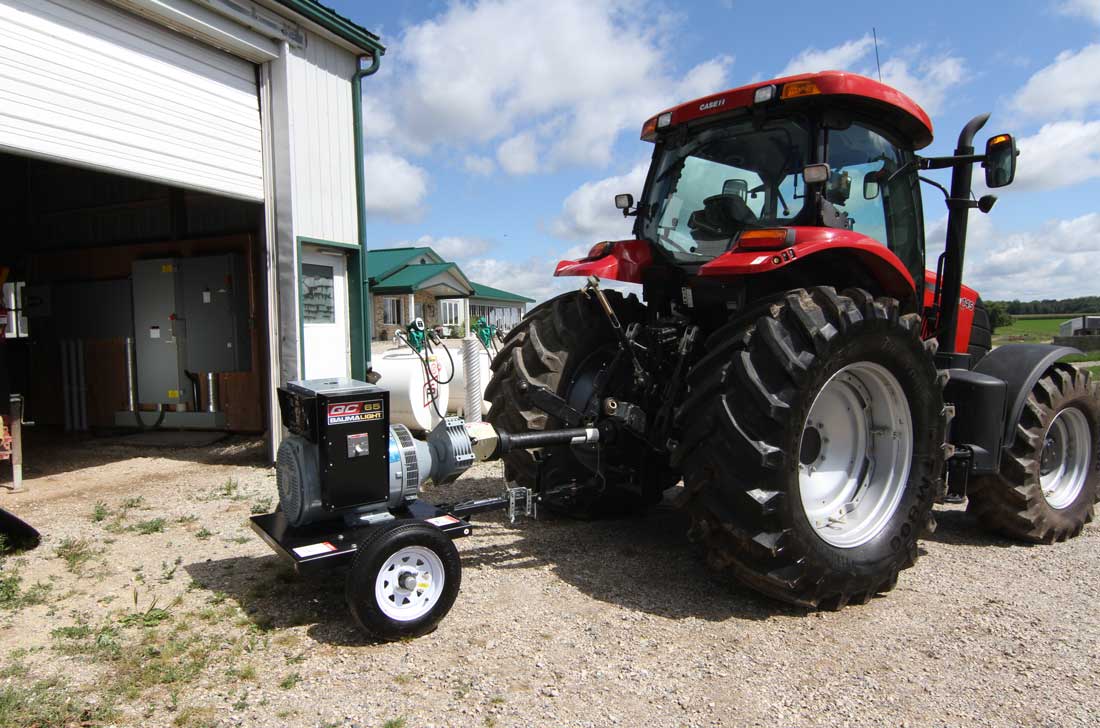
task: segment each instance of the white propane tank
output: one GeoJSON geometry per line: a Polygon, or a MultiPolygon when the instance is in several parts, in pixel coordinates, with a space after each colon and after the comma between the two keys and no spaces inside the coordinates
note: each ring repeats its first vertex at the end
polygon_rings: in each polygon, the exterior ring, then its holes
{"type": "MultiPolygon", "coordinates": [[[[463,351],[461,347],[457,346],[452,348],[452,355],[455,366],[455,375],[449,386],[449,409],[465,417],[466,382],[463,351]]],[[[484,392],[492,376],[490,355],[478,341],[477,345],[480,350],[479,360],[481,367],[480,387],[482,392],[482,399],[484,400],[484,392]]],[[[482,415],[488,412],[490,405],[487,401],[482,402],[482,415]]],[[[448,361],[442,364],[446,368],[448,361]]]]}
{"type": "MultiPolygon", "coordinates": [[[[390,424],[402,424],[415,431],[430,431],[441,419],[431,401],[431,392],[435,390],[436,404],[440,413],[447,414],[450,384],[429,383],[425,375],[424,364],[418,355],[409,348],[388,351],[371,359],[372,369],[382,376],[379,384],[390,391],[390,424]]],[[[446,380],[450,363],[446,361],[441,362],[438,355],[428,354],[429,366],[434,375],[446,380]]]]}

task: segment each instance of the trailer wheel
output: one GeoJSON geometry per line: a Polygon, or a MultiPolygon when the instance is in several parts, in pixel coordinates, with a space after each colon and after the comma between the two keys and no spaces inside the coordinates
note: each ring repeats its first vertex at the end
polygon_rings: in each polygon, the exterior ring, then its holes
{"type": "MultiPolygon", "coordinates": [[[[595,381],[613,357],[618,344],[606,316],[597,303],[576,291],[555,297],[535,308],[512,330],[492,363],[493,377],[485,392],[491,406],[486,419],[499,429],[511,432],[554,430],[563,427],[563,422],[528,403],[524,390],[532,386],[545,387],[570,403],[577,410],[585,409],[595,381]]],[[[632,512],[657,502],[663,489],[676,483],[679,478],[658,465],[649,468],[639,467],[638,457],[606,448],[576,449],[564,446],[542,449],[546,462],[543,486],[556,486],[575,481],[582,486],[571,492],[562,492],[543,501],[550,510],[569,516],[588,518],[632,512]],[[652,486],[641,495],[616,485],[641,471],[651,476],[652,486]],[[603,477],[595,477],[597,468],[603,477]]],[[[529,451],[516,450],[503,457],[506,480],[528,487],[536,487],[537,464],[529,451]]],[[[623,326],[644,319],[644,308],[634,295],[626,297],[611,290],[605,292],[623,326]]],[[[618,382],[609,382],[604,394],[617,394],[618,382]]]]}
{"type": "Polygon", "coordinates": [[[346,599],[355,621],[368,636],[383,641],[390,641],[421,636],[433,630],[452,607],[459,590],[461,581],[461,564],[457,550],[450,538],[433,526],[419,522],[395,521],[379,527],[377,533],[362,545],[348,574],[346,589],[346,599]]]}
{"type": "Polygon", "coordinates": [[[728,571],[754,589],[781,600],[805,606],[838,608],[892,589],[901,570],[913,565],[918,555],[917,538],[930,522],[930,511],[943,474],[945,421],[942,387],[931,349],[920,341],[921,320],[916,314],[900,315],[898,301],[854,289],[839,295],[830,287],[792,290],[718,330],[707,342],[708,353],[689,375],[690,394],[676,415],[684,436],[673,460],[684,469],[686,507],[692,517],[691,536],[705,545],[712,567],[728,571]]]}
{"type": "Polygon", "coordinates": [[[1058,363],[1049,368],[1032,389],[1016,426],[1013,443],[1002,452],[1000,474],[975,477],[968,487],[968,508],[987,528],[1011,537],[1039,543],[1059,542],[1077,536],[1092,518],[1100,480],[1100,402],[1091,387],[1089,374],[1068,364],[1058,363]]]}

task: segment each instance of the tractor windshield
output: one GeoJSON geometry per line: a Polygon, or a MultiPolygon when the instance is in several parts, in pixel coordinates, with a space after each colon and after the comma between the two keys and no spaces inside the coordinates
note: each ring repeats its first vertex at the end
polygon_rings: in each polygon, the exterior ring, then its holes
{"type": "Polygon", "coordinates": [[[791,118],[771,120],[756,129],[749,120],[705,129],[677,144],[668,142],[660,154],[643,210],[642,228],[646,238],[658,243],[678,260],[689,262],[709,260],[728,250],[734,237],[743,230],[797,224],[804,218],[805,198],[800,176],[810,157],[811,135],[807,121],[791,118]]]}

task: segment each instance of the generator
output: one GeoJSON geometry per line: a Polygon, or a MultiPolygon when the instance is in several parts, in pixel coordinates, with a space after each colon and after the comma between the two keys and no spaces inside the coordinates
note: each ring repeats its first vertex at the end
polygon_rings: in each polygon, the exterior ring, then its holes
{"type": "Polygon", "coordinates": [[[493,460],[514,449],[566,444],[586,445],[598,442],[601,433],[595,428],[577,428],[541,433],[508,434],[485,422],[467,423],[460,417],[446,417],[422,440],[415,438],[405,425],[389,423],[389,393],[386,388],[347,378],[292,381],[277,390],[282,420],[289,434],[280,445],[275,462],[279,508],[274,513],[251,516],[251,527],[269,546],[301,572],[351,562],[347,580],[347,600],[353,617],[366,634],[382,641],[418,636],[433,629],[453,605],[461,579],[461,564],[452,539],[471,535],[470,515],[507,508],[511,520],[519,514],[533,515],[539,495],[526,488],[506,488],[503,496],[451,504],[430,504],[420,499],[421,485],[451,483],[477,461],[493,460]]]}

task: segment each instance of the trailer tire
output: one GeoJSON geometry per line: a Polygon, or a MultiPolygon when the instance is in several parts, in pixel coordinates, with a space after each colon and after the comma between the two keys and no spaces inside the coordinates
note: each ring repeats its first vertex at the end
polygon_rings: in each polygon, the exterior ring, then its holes
{"type": "Polygon", "coordinates": [[[684,504],[693,520],[689,537],[703,543],[712,567],[729,572],[755,590],[784,601],[808,607],[837,608],[893,589],[900,571],[913,565],[918,556],[917,538],[931,523],[931,506],[941,486],[944,459],[945,411],[942,394],[944,381],[934,366],[932,348],[920,340],[921,320],[916,314],[900,315],[898,301],[851,288],[839,296],[831,286],[792,290],[717,330],[707,341],[708,353],[689,374],[690,393],[676,415],[683,437],[672,462],[684,468],[684,504]],[[838,456],[848,479],[843,486],[822,485],[838,456]],[[839,502],[852,524],[839,526],[819,514],[839,502]],[[892,465],[881,479],[870,459],[881,457],[892,465]],[[858,473],[846,465],[861,453],[863,465],[858,473]]]}
{"type": "Polygon", "coordinates": [[[398,520],[383,525],[361,545],[347,577],[346,598],[350,611],[358,625],[368,637],[382,641],[390,641],[418,637],[433,631],[453,606],[461,585],[461,564],[457,549],[450,538],[437,528],[426,523],[398,520]]]}
{"type": "Polygon", "coordinates": [[[1033,387],[1014,430],[1013,442],[1002,451],[1000,473],[973,477],[968,488],[968,508],[986,528],[1007,536],[1037,543],[1053,543],[1076,537],[1093,517],[1100,479],[1100,402],[1091,383],[1089,373],[1069,364],[1057,363],[1049,368],[1033,387]]]}
{"type": "MultiPolygon", "coordinates": [[[[602,360],[610,357],[617,346],[615,335],[605,314],[596,301],[575,291],[554,297],[532,310],[509,334],[492,363],[493,376],[484,395],[492,405],[486,419],[501,431],[514,432],[554,430],[565,426],[561,420],[530,404],[525,393],[531,387],[543,387],[564,398],[577,409],[584,407],[574,394],[575,387],[591,380],[602,360]]],[[[541,502],[553,512],[573,517],[590,518],[635,512],[656,502],[661,492],[640,494],[616,486],[617,477],[598,478],[598,487],[581,487],[545,497],[541,502]]],[[[544,448],[543,487],[552,487],[573,481],[588,485],[595,478],[592,457],[582,461],[584,455],[567,446],[544,448]]],[[[505,480],[530,488],[537,487],[537,464],[529,450],[515,450],[503,456],[505,480]]],[[[633,294],[626,297],[609,289],[605,293],[623,327],[644,319],[645,309],[633,294]]],[[[609,467],[613,453],[591,449],[604,457],[600,467],[609,467]]],[[[672,477],[666,486],[674,484],[679,477],[672,477]]]]}

